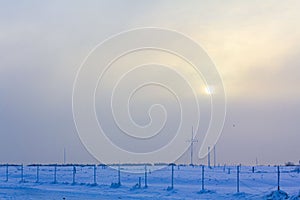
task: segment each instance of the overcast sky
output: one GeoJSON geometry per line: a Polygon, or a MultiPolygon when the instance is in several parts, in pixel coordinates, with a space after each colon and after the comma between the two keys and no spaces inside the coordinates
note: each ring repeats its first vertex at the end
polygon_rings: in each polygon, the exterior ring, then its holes
{"type": "MultiPolygon", "coordinates": [[[[288,161],[298,162],[300,158],[300,89],[300,30],[299,26],[300,16],[300,2],[296,0],[236,1],[232,0],[226,1],[191,1],[136,1],[135,0],[103,1],[0,1],[0,162],[28,163],[33,162],[63,162],[63,149],[67,148],[67,162],[95,162],[94,158],[86,151],[77,134],[72,115],[72,89],[76,74],[83,60],[95,45],[112,35],[129,29],[141,27],[158,27],[171,29],[183,33],[202,45],[216,65],[223,80],[227,98],[227,115],[223,131],[217,145],[217,161],[221,164],[225,163],[232,164],[240,163],[247,164],[254,164],[257,157],[259,164],[283,164],[288,161]]],[[[189,162],[188,154],[182,157],[182,162],[189,162]]]]}

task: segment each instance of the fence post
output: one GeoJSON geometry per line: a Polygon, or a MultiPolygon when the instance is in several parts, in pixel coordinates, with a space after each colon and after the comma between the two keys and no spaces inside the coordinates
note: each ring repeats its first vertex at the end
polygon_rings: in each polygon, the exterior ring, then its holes
{"type": "Polygon", "coordinates": [[[121,186],[121,176],[120,167],[120,163],[118,166],[118,185],[121,186]]]}
{"type": "Polygon", "coordinates": [[[139,177],[138,189],[139,188],[141,188],[141,177],[139,177]]]}
{"type": "Polygon", "coordinates": [[[10,165],[6,164],[6,182],[8,182],[8,173],[9,175],[8,171],[9,172],[8,168],[9,166],[10,165]]]}
{"type": "Polygon", "coordinates": [[[147,188],[148,187],[147,182],[147,165],[145,165],[145,186],[143,187],[147,188]]]}
{"type": "Polygon", "coordinates": [[[36,183],[40,182],[39,181],[39,165],[37,165],[37,170],[36,168],[37,172],[36,177],[37,175],[36,183]]]}
{"type": "Polygon", "coordinates": [[[277,166],[277,184],[278,188],[276,189],[280,190],[280,168],[281,167],[277,166]]]}
{"type": "Polygon", "coordinates": [[[202,182],[201,180],[202,184],[202,191],[204,191],[204,165],[200,166],[202,167],[202,178],[201,176],[202,180],[202,182]]]}
{"type": "Polygon", "coordinates": [[[97,165],[95,163],[94,168],[94,183],[96,186],[97,182],[96,175],[97,165]]]}
{"type": "Polygon", "coordinates": [[[240,167],[238,164],[237,169],[237,193],[241,192],[240,191],[239,184],[239,177],[240,171],[240,167]]]}
{"type": "Polygon", "coordinates": [[[21,168],[21,182],[24,182],[24,165],[22,163],[21,168]]]}
{"type": "Polygon", "coordinates": [[[57,165],[55,163],[54,170],[54,183],[57,183],[57,165]]]}
{"type": "Polygon", "coordinates": [[[172,181],[171,186],[173,190],[174,187],[174,165],[172,165],[172,181]]]}
{"type": "Polygon", "coordinates": [[[171,166],[171,186],[168,187],[167,190],[173,190],[174,186],[174,165],[176,164],[172,163],[170,164],[171,166]]]}
{"type": "Polygon", "coordinates": [[[71,184],[75,184],[75,176],[76,172],[76,168],[73,164],[73,183],[71,184]]]}

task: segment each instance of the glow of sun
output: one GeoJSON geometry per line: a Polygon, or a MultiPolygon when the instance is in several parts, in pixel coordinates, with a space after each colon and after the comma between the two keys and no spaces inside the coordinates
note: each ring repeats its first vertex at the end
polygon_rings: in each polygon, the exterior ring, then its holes
{"type": "Polygon", "coordinates": [[[204,88],[204,90],[205,94],[210,95],[214,92],[213,91],[211,87],[207,86],[204,88]]]}

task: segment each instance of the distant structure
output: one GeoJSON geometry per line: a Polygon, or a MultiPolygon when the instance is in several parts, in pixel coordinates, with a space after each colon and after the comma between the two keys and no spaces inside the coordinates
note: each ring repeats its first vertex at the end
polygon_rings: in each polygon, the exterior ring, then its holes
{"type": "Polygon", "coordinates": [[[196,139],[194,139],[193,126],[192,127],[192,135],[191,139],[186,142],[189,142],[190,144],[190,165],[193,165],[193,144],[198,142],[198,140],[196,139]]]}

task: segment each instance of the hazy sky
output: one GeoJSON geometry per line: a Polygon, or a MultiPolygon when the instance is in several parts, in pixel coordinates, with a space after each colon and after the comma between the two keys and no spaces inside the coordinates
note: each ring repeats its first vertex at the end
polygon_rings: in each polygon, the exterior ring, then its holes
{"type": "MultiPolygon", "coordinates": [[[[300,91],[298,87],[300,83],[300,30],[299,26],[300,16],[300,4],[299,0],[278,1],[274,0],[258,1],[233,1],[197,1],[136,1],[110,1],[0,1],[0,162],[44,162],[61,162],[63,158],[63,148],[67,148],[67,162],[95,162],[81,143],[77,134],[72,116],[72,86],[80,64],[94,46],[108,37],[121,31],[141,27],[158,27],[172,29],[183,33],[200,43],[215,63],[223,79],[227,97],[227,114],[224,129],[217,145],[217,163],[234,163],[254,164],[256,157],[261,164],[282,164],[288,161],[298,162],[300,158],[300,91]]],[[[189,161],[188,154],[181,159],[185,162],[189,161]]]]}

